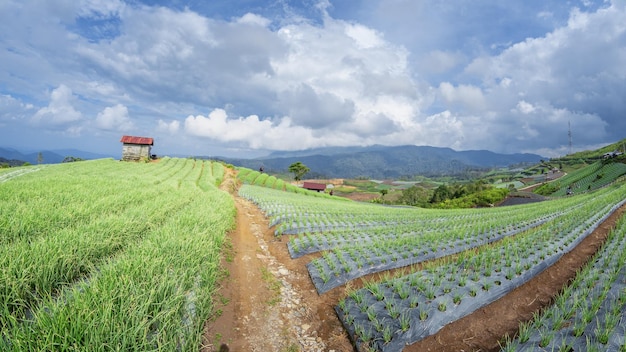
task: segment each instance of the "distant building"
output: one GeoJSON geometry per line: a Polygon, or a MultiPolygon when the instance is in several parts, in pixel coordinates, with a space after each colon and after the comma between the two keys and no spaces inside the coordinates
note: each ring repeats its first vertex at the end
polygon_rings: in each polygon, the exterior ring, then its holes
{"type": "Polygon", "coordinates": [[[615,150],[615,151],[607,153],[604,154],[603,157],[605,159],[619,156],[623,154],[623,153],[618,150],[615,150]]]}
{"type": "Polygon", "coordinates": [[[122,155],[122,160],[127,161],[138,161],[144,159],[151,159],[151,148],[153,145],[153,138],[145,137],[128,136],[124,136],[120,139],[123,144],[122,155]]]}
{"type": "Polygon", "coordinates": [[[311,182],[306,182],[306,180],[303,184],[303,188],[308,189],[306,190],[311,190],[319,192],[321,192],[325,191],[326,187],[326,184],[317,183],[311,182]]]}

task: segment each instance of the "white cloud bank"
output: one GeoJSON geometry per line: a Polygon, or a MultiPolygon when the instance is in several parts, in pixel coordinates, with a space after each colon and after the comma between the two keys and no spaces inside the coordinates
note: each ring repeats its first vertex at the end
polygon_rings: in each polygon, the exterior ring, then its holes
{"type": "Polygon", "coordinates": [[[129,116],[128,110],[126,106],[119,104],[111,107],[107,107],[101,112],[97,115],[96,120],[96,126],[101,129],[105,130],[116,131],[128,131],[133,129],[134,125],[129,116]]]}
{"type": "Polygon", "coordinates": [[[36,112],[32,118],[32,123],[36,125],[45,125],[55,128],[59,126],[66,126],[82,119],[82,113],[75,109],[72,104],[76,99],[73,95],[72,90],[68,87],[64,85],[61,85],[50,93],[50,102],[48,106],[40,109],[36,112]]]}
{"type": "MultiPolygon", "coordinates": [[[[502,152],[539,152],[558,155],[567,143],[567,130],[569,122],[580,146],[623,138],[626,88],[626,6],[620,0],[588,12],[573,8],[567,22],[546,34],[506,45],[496,53],[462,47],[430,49],[416,58],[412,46],[400,44],[382,29],[354,21],[334,18],[326,12],[332,2],[319,2],[320,22],[289,16],[277,21],[256,13],[246,13],[228,20],[218,20],[187,9],[177,10],[161,6],[129,5],[119,1],[85,0],[49,9],[48,21],[38,21],[42,11],[14,0],[0,6],[0,31],[5,32],[14,26],[31,25],[49,41],[45,42],[24,30],[13,31],[12,37],[0,41],[8,49],[0,53],[0,75],[10,91],[1,101],[15,108],[32,104],[38,106],[28,127],[99,134],[126,132],[147,135],[196,145],[221,143],[242,148],[290,150],[333,145],[406,144],[443,146],[458,149],[486,149],[502,152]],[[56,87],[47,98],[39,96],[49,87],[56,87]],[[89,24],[77,29],[77,18],[89,24]]],[[[398,31],[425,42],[424,30],[408,19],[398,22],[398,31]]],[[[427,48],[451,33],[433,19],[427,48]]],[[[534,16],[545,20],[549,11],[541,7],[534,16]]],[[[5,115],[0,116],[4,124],[19,120],[5,115]]],[[[430,7],[416,5],[423,18],[430,7]]],[[[481,43],[480,47],[503,46],[499,43],[481,43]]],[[[453,12],[455,7],[447,7],[443,13],[453,12]]]]}

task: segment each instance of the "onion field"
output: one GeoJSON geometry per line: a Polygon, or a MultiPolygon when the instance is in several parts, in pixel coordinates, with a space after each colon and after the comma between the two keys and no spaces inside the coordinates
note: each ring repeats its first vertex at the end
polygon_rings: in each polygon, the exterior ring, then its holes
{"type": "MultiPolygon", "coordinates": [[[[475,311],[502,297],[543,271],[585,239],[596,227],[626,201],[626,185],[609,185],[599,190],[537,203],[496,208],[441,210],[383,206],[372,204],[329,200],[250,185],[240,187],[240,195],[256,203],[269,218],[277,236],[289,236],[288,249],[293,259],[309,253],[315,256],[307,265],[308,274],[320,295],[355,278],[391,269],[404,268],[400,274],[387,275],[380,281],[367,281],[363,288],[353,289],[336,304],[335,311],[358,351],[397,351],[439,331],[442,327],[475,311]]],[[[609,310],[619,312],[616,322],[623,321],[623,303],[615,293],[609,310]]],[[[534,346],[526,348],[520,343],[511,345],[511,350],[536,350],[534,346]]],[[[585,329],[606,329],[605,325],[599,323],[585,329]]],[[[623,340],[608,339],[619,345],[625,349],[623,340]]],[[[594,309],[587,319],[596,320],[594,309]]],[[[618,333],[624,324],[616,324],[618,333]]],[[[621,287],[612,290],[624,293],[621,287]]]]}
{"type": "Polygon", "coordinates": [[[564,351],[626,351],[626,221],[622,218],[599,253],[585,266],[570,285],[563,290],[550,308],[535,316],[532,321],[521,324],[518,335],[515,340],[509,340],[502,352],[547,350],[564,351]]]}
{"type": "Polygon", "coordinates": [[[0,351],[27,351],[64,350],[89,351],[197,351],[201,343],[203,325],[212,314],[222,248],[226,233],[234,226],[235,209],[232,197],[217,188],[224,174],[224,165],[214,162],[189,159],[164,158],[155,163],[129,163],[106,159],[25,168],[18,172],[0,174],[0,320],[0,351]]]}

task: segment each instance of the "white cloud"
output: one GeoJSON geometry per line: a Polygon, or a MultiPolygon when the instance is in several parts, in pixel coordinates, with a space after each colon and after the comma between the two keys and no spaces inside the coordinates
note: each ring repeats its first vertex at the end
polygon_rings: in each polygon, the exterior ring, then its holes
{"type": "Polygon", "coordinates": [[[485,98],[483,95],[481,88],[469,85],[460,85],[456,87],[448,82],[442,82],[439,87],[440,94],[446,103],[459,108],[463,111],[464,110],[473,111],[484,110],[486,106],[485,98]]]}
{"type": "Polygon", "coordinates": [[[417,64],[421,72],[426,72],[440,74],[452,70],[462,63],[465,58],[463,54],[459,52],[454,52],[435,50],[424,55],[417,64]]]}
{"type": "Polygon", "coordinates": [[[529,114],[535,111],[535,109],[533,105],[523,100],[521,101],[519,101],[517,105],[517,111],[521,112],[523,114],[529,114]]]}
{"type": "Polygon", "coordinates": [[[531,141],[537,145],[551,145],[557,150],[567,142],[567,127],[568,121],[579,130],[576,143],[593,145],[598,139],[612,141],[623,138],[622,130],[626,129],[626,122],[623,118],[623,113],[626,109],[626,102],[619,97],[626,96],[626,69],[623,63],[626,58],[626,24],[623,20],[626,16],[626,8],[613,5],[591,13],[573,10],[566,25],[538,38],[530,38],[514,45],[496,56],[478,58],[466,68],[466,73],[483,80],[486,93],[485,98],[491,108],[501,115],[502,123],[508,123],[512,130],[519,128],[519,134],[513,139],[525,142],[531,141]],[[518,118],[523,120],[525,124],[516,124],[518,118]]]}
{"type": "Polygon", "coordinates": [[[70,88],[62,84],[50,93],[50,102],[48,106],[40,109],[36,112],[31,121],[36,125],[57,126],[61,125],[65,126],[71,123],[74,123],[82,119],[82,114],[74,108],[72,104],[75,99],[70,88]]]}
{"type": "Polygon", "coordinates": [[[257,25],[262,27],[266,27],[270,25],[271,21],[268,19],[256,14],[250,13],[246,13],[245,15],[235,21],[240,24],[248,24],[257,25]]]}
{"type": "Polygon", "coordinates": [[[194,141],[220,141],[231,147],[291,149],[334,145],[415,144],[487,149],[503,151],[560,149],[564,141],[560,136],[570,120],[578,143],[597,144],[599,140],[618,139],[625,128],[626,63],[626,8],[621,2],[588,4],[581,10],[572,10],[563,2],[548,0],[540,6],[520,3],[505,6],[484,0],[463,0],[453,5],[440,2],[402,0],[357,2],[352,5],[318,1],[315,19],[296,17],[287,9],[275,18],[253,7],[214,18],[187,8],[178,11],[173,5],[153,6],[101,0],[42,2],[39,6],[12,0],[0,4],[0,46],[0,79],[2,86],[0,122],[12,124],[22,116],[32,117],[33,127],[60,129],[73,134],[99,131],[82,127],[84,116],[96,116],[93,126],[103,130],[127,130],[135,126],[150,126],[172,138],[179,133],[195,136],[194,141]],[[115,29],[110,37],[86,36],[92,23],[115,29]],[[333,5],[353,10],[332,18],[333,5]],[[58,86],[48,98],[42,95],[50,87],[58,86]],[[503,14],[502,21],[483,22],[503,14]],[[138,112],[130,119],[127,106],[138,112]],[[204,111],[212,111],[207,117],[197,114],[204,111]]]}
{"type": "Polygon", "coordinates": [[[104,130],[117,131],[129,131],[135,126],[130,118],[127,107],[121,104],[116,105],[111,107],[107,107],[101,112],[97,115],[96,120],[96,127],[104,130]]]}
{"type": "Polygon", "coordinates": [[[345,32],[348,37],[352,38],[355,42],[357,47],[361,49],[368,49],[387,45],[381,37],[381,34],[372,29],[362,25],[356,24],[347,24],[345,27],[345,32]]]}
{"type": "Polygon", "coordinates": [[[252,148],[279,149],[287,150],[294,149],[311,147],[312,136],[311,131],[302,127],[292,125],[289,118],[282,118],[277,125],[268,120],[260,120],[258,116],[254,115],[233,119],[229,119],[225,110],[221,109],[215,109],[206,117],[201,115],[195,116],[188,116],[185,121],[185,130],[188,134],[196,136],[206,137],[224,142],[243,142],[252,148]]]}
{"type": "Polygon", "coordinates": [[[0,125],[4,123],[11,123],[20,121],[24,119],[28,116],[32,116],[33,104],[27,104],[9,95],[0,94],[0,125]]]}
{"type": "Polygon", "coordinates": [[[108,17],[118,15],[125,7],[124,1],[116,0],[78,0],[77,5],[79,15],[85,16],[108,17]]]}
{"type": "Polygon", "coordinates": [[[163,120],[159,119],[158,122],[157,130],[166,132],[170,134],[174,134],[178,132],[180,128],[180,122],[177,120],[170,121],[169,123],[163,120]]]}

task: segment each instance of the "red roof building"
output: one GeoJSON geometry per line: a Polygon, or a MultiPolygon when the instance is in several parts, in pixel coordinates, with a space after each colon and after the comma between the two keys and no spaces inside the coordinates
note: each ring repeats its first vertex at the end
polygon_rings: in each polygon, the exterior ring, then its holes
{"type": "Polygon", "coordinates": [[[325,191],[326,187],[326,185],[325,184],[310,182],[306,182],[306,180],[303,184],[303,188],[319,192],[325,191]]]}
{"type": "Polygon", "coordinates": [[[127,161],[132,161],[147,160],[151,158],[151,147],[153,146],[154,142],[153,138],[146,137],[128,136],[122,136],[121,140],[119,141],[123,143],[122,160],[127,161]]]}
{"type": "Polygon", "coordinates": [[[142,145],[148,145],[152,146],[153,144],[153,138],[146,137],[126,136],[127,135],[123,136],[122,137],[120,142],[124,143],[142,145]]]}

